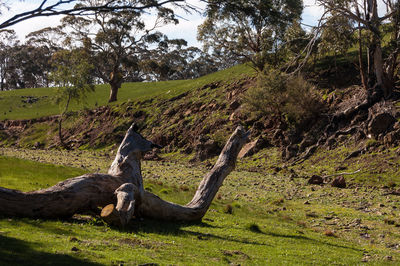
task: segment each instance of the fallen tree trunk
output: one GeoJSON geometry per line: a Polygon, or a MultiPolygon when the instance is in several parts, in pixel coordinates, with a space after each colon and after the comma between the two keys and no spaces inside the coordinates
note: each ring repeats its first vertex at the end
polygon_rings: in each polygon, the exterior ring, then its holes
{"type": "Polygon", "coordinates": [[[204,176],[191,202],[184,206],[165,201],[153,194],[144,190],[142,177],[140,160],[146,152],[157,146],[134,131],[132,125],[128,131],[118,150],[117,154],[107,174],[89,174],[65,180],[47,189],[30,192],[23,192],[4,188],[0,188],[0,214],[7,216],[15,216],[49,218],[64,218],[69,217],[76,213],[90,212],[104,206],[109,205],[103,210],[102,215],[105,220],[120,225],[125,225],[135,216],[148,217],[163,220],[177,220],[188,221],[199,220],[204,216],[217,192],[227,175],[234,169],[238,153],[247,140],[248,135],[242,127],[238,127],[227,142],[212,170],[204,176]],[[119,216],[119,220],[115,216],[119,216]]]}
{"type": "Polygon", "coordinates": [[[49,218],[61,218],[70,217],[76,213],[91,212],[97,209],[97,206],[104,206],[114,201],[114,191],[123,183],[129,182],[129,180],[122,178],[109,175],[99,174],[89,174],[66,180],[46,189],[32,192],[23,192],[4,188],[0,188],[0,214],[6,216],[15,216],[49,218]]]}

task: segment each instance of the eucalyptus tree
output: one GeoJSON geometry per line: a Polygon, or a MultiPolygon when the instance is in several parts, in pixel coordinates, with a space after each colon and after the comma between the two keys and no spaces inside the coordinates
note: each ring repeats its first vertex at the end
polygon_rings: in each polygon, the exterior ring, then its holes
{"type": "Polygon", "coordinates": [[[281,63],[283,49],[285,45],[285,32],[291,26],[293,22],[299,20],[303,9],[302,1],[298,0],[273,0],[269,1],[261,0],[252,0],[248,1],[242,0],[227,1],[209,0],[207,7],[207,17],[204,23],[199,26],[198,38],[204,45],[205,50],[211,49],[220,54],[230,54],[237,58],[244,58],[252,62],[256,69],[262,71],[266,63],[274,65],[281,63]]]}
{"type": "Polygon", "coordinates": [[[13,61],[13,57],[12,55],[14,47],[19,44],[16,34],[14,30],[1,30],[0,33],[0,91],[12,89],[12,84],[10,81],[13,74],[15,65],[13,61]]]}
{"type": "MultiPolygon", "coordinates": [[[[156,11],[156,19],[152,21],[150,26],[145,23],[143,15],[141,12],[123,10],[116,12],[97,12],[89,16],[67,16],[62,19],[62,27],[67,36],[65,42],[73,46],[79,44],[91,51],[92,59],[92,63],[95,67],[94,71],[97,78],[110,85],[110,93],[109,102],[113,102],[117,100],[118,91],[123,81],[128,78],[135,79],[129,75],[137,70],[140,55],[146,53],[150,45],[161,41],[161,34],[155,30],[168,23],[178,23],[171,9],[159,7],[156,11]]],[[[81,3],[88,6],[95,5],[105,0],[85,0],[81,3]]]]}
{"type": "Polygon", "coordinates": [[[337,55],[343,55],[347,54],[348,50],[356,43],[356,40],[352,23],[349,20],[342,16],[337,16],[334,12],[333,15],[329,17],[325,23],[324,27],[322,29],[321,38],[320,42],[318,46],[318,52],[322,55],[333,54],[334,56],[335,70],[337,67],[337,55]]]}
{"type": "Polygon", "coordinates": [[[0,86],[1,90],[7,90],[25,88],[45,87],[49,85],[48,75],[51,70],[50,57],[57,50],[43,43],[47,43],[51,40],[48,35],[39,37],[40,34],[30,34],[27,42],[21,43],[13,30],[0,30],[0,78],[1,76],[0,86]],[[41,42],[37,41],[42,38],[41,42]],[[32,39],[36,38],[36,42],[32,39]]]}

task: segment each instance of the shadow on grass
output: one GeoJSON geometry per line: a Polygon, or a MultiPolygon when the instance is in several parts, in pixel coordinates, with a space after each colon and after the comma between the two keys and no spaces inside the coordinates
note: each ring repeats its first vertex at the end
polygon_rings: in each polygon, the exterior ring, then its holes
{"type": "Polygon", "coordinates": [[[301,240],[309,242],[314,244],[318,246],[319,245],[326,245],[338,248],[349,249],[356,251],[364,251],[361,249],[359,249],[347,246],[330,243],[328,241],[324,241],[318,240],[304,236],[300,235],[291,235],[281,234],[273,232],[269,232],[265,233],[263,232],[261,233],[270,236],[282,238],[288,238],[297,240],[301,240]]]}
{"type": "Polygon", "coordinates": [[[32,248],[29,242],[24,241],[9,237],[0,235],[0,265],[100,265],[94,263],[79,259],[68,255],[62,254],[54,254],[43,252],[37,251],[32,248]]]}
{"type": "Polygon", "coordinates": [[[71,232],[67,230],[62,228],[53,223],[43,223],[46,221],[52,221],[54,222],[61,221],[56,219],[52,220],[33,219],[27,218],[13,218],[14,222],[18,224],[23,224],[26,226],[30,226],[35,229],[34,230],[38,229],[57,235],[67,235],[71,232]]]}
{"type": "Polygon", "coordinates": [[[147,219],[142,221],[136,220],[130,223],[130,225],[121,231],[138,234],[145,233],[154,233],[158,234],[179,236],[186,235],[193,236],[200,240],[216,239],[226,241],[228,241],[245,244],[268,246],[268,244],[258,242],[245,239],[242,239],[238,236],[220,236],[213,234],[207,233],[195,232],[188,230],[183,229],[184,227],[191,226],[195,226],[205,228],[222,228],[205,223],[201,221],[195,222],[169,222],[147,219]]]}

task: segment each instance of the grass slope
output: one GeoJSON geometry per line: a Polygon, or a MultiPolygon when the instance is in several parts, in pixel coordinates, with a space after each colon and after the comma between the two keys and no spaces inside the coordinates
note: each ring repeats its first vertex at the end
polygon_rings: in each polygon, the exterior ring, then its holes
{"type": "MultiPolygon", "coordinates": [[[[356,192],[359,188],[341,190],[327,186],[307,186],[304,179],[288,179],[286,174],[263,174],[241,170],[231,174],[224,183],[205,218],[199,223],[166,223],[149,220],[137,221],[123,230],[108,227],[96,218],[77,216],[70,220],[54,221],[20,218],[0,217],[0,264],[13,265],[75,264],[130,265],[149,263],[183,265],[221,265],[225,264],[260,265],[309,265],[352,265],[368,262],[375,264],[396,264],[400,259],[400,255],[396,245],[400,240],[400,235],[396,227],[398,212],[394,207],[399,201],[393,196],[388,196],[383,206],[378,204],[385,199],[378,190],[363,188],[356,192]],[[372,205],[362,208],[366,201],[372,205]]],[[[188,202],[206,169],[198,167],[189,167],[181,164],[145,161],[142,165],[146,189],[152,191],[167,200],[182,204],[188,202]]],[[[51,151],[51,155],[39,154],[36,159],[51,161],[55,158],[63,158],[64,163],[85,166],[85,171],[107,167],[111,158],[92,152],[70,153],[69,158],[65,152],[51,151]],[[97,157],[97,163],[93,164],[88,160],[82,158],[97,157]]],[[[9,163],[26,164],[32,173],[45,172],[39,169],[55,166],[3,157],[9,163]]],[[[17,168],[12,173],[15,179],[22,180],[26,177],[26,172],[17,168]]],[[[49,184],[57,183],[58,179],[49,172],[43,181],[49,184]]],[[[12,188],[21,188],[1,178],[0,185],[12,188]]],[[[30,182],[28,190],[43,187],[37,182],[30,182]]],[[[64,167],[66,175],[75,173],[76,168],[64,167]]],[[[23,157],[28,154],[14,151],[14,155],[23,157]]],[[[9,174],[8,168],[2,168],[4,176],[9,174]]]]}
{"type": "MultiPolygon", "coordinates": [[[[166,81],[160,82],[146,82],[124,83],[119,91],[118,100],[115,104],[131,100],[140,101],[146,100],[152,98],[168,99],[190,90],[197,88],[216,81],[234,80],[254,73],[253,69],[246,65],[240,65],[232,68],[214,73],[197,79],[189,80],[166,81]]],[[[33,89],[25,89],[2,92],[0,92],[0,120],[9,119],[30,119],[59,114],[60,110],[59,106],[55,104],[54,99],[57,90],[54,88],[37,88],[33,89]],[[39,100],[31,104],[22,102],[29,96],[39,100]]],[[[98,106],[107,105],[109,94],[109,85],[98,85],[93,93],[88,94],[86,100],[80,103],[74,102],[70,105],[70,110],[73,111],[81,110],[85,108],[92,109],[98,106]]]]}
{"type": "Polygon", "coordinates": [[[10,188],[17,189],[23,191],[28,191],[46,188],[68,178],[84,174],[83,170],[78,168],[74,168],[51,164],[43,164],[26,160],[0,156],[0,186],[10,188]]]}

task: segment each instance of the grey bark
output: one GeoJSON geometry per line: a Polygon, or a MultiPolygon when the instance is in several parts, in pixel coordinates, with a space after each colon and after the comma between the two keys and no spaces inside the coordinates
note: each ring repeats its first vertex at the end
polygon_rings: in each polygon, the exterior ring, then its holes
{"type": "Polygon", "coordinates": [[[107,174],[89,174],[65,180],[52,187],[42,190],[30,192],[23,192],[4,188],[0,188],[0,214],[7,216],[15,216],[49,218],[60,218],[69,217],[76,213],[87,212],[107,205],[107,209],[101,214],[105,220],[122,225],[127,224],[133,216],[138,216],[171,221],[177,220],[188,221],[199,220],[204,216],[223,181],[234,168],[238,154],[249,136],[242,127],[238,127],[228,140],[213,168],[203,178],[191,202],[184,206],[165,201],[153,194],[144,190],[140,161],[144,153],[157,146],[134,131],[133,126],[128,131],[118,150],[117,154],[107,174]],[[115,217],[111,219],[106,219],[111,215],[115,217]],[[119,216],[119,220],[114,218],[119,216]]]}

